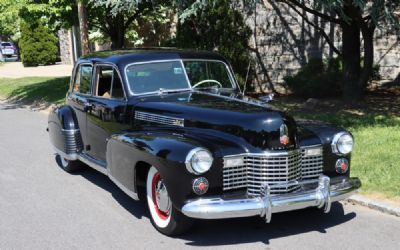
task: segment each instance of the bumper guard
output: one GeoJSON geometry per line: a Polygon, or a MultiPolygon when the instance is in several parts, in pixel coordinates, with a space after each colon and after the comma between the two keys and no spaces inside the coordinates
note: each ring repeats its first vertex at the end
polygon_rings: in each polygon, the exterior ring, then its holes
{"type": "Polygon", "coordinates": [[[238,199],[225,199],[220,197],[208,198],[201,198],[190,201],[183,206],[182,213],[189,217],[204,219],[217,219],[243,217],[249,217],[258,215],[265,218],[267,223],[270,222],[273,213],[276,213],[312,207],[322,208],[326,214],[329,212],[331,207],[331,203],[337,201],[342,200],[350,196],[362,185],[358,178],[346,178],[337,183],[331,185],[329,177],[322,175],[319,179],[308,181],[294,182],[293,185],[301,185],[302,189],[298,192],[279,195],[270,195],[270,185],[265,185],[261,195],[257,197],[238,199]],[[311,184],[318,184],[317,188],[308,190],[303,187],[311,184]]]}

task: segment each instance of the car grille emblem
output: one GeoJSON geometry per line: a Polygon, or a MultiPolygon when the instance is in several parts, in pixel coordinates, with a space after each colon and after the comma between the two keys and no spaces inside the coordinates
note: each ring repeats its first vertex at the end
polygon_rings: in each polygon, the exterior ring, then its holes
{"type": "Polygon", "coordinates": [[[280,143],[284,145],[290,144],[289,143],[289,138],[288,127],[284,124],[283,123],[280,127],[280,143]]]}

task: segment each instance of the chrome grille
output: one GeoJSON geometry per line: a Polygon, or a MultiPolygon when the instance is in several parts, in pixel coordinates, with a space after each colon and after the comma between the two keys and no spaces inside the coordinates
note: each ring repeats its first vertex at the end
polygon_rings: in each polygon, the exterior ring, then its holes
{"type": "MultiPolygon", "coordinates": [[[[223,178],[223,191],[242,189],[246,189],[248,195],[252,196],[256,196],[260,194],[262,188],[265,184],[269,184],[271,189],[271,194],[280,194],[292,192],[301,188],[297,181],[304,180],[317,179],[322,174],[323,162],[323,158],[322,154],[313,156],[305,156],[305,149],[280,153],[276,152],[263,154],[247,154],[230,156],[224,157],[223,178]],[[243,165],[226,167],[226,161],[231,158],[243,158],[243,165]]],[[[315,146],[320,148],[322,146],[315,146]]]]}
{"type": "Polygon", "coordinates": [[[307,148],[313,148],[320,149],[321,154],[320,154],[313,156],[306,156],[305,153],[306,149],[302,147],[302,179],[304,180],[315,179],[319,177],[322,173],[323,169],[323,161],[322,146],[318,145],[320,146],[310,147],[307,148]]]}
{"type": "Polygon", "coordinates": [[[135,119],[144,121],[156,123],[166,125],[180,126],[183,127],[184,125],[184,120],[185,119],[166,116],[155,114],[145,112],[137,111],[135,113],[135,119]]]}
{"type": "MultiPolygon", "coordinates": [[[[247,188],[247,194],[252,196],[259,195],[262,187],[266,184],[270,185],[272,194],[276,194],[285,193],[297,190],[300,187],[289,183],[300,180],[301,176],[301,155],[300,151],[296,150],[294,151],[279,153],[274,153],[262,155],[249,154],[243,155],[243,165],[239,166],[229,167],[224,166],[223,171],[223,187],[224,191],[243,188],[247,188]],[[272,184],[280,184],[279,186],[275,186],[272,184]]],[[[225,160],[229,158],[230,157],[226,157],[225,160]]]]}

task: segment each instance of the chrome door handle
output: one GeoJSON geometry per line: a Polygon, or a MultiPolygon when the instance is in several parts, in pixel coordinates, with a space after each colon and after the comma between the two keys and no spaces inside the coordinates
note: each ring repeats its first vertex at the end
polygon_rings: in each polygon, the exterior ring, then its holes
{"type": "Polygon", "coordinates": [[[85,112],[90,111],[93,107],[93,105],[87,102],[85,102],[84,105],[84,110],[85,112]]]}

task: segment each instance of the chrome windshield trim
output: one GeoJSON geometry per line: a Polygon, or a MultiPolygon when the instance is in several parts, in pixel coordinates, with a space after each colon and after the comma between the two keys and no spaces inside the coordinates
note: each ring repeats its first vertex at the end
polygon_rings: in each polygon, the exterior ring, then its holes
{"type": "MultiPolygon", "coordinates": [[[[124,67],[124,69],[125,79],[128,90],[130,96],[142,96],[160,94],[160,90],[147,92],[136,94],[132,91],[129,82],[127,72],[127,68],[134,65],[139,65],[155,63],[172,62],[180,62],[182,66],[188,86],[188,88],[176,89],[169,89],[174,92],[193,91],[200,91],[196,89],[192,88],[190,81],[187,74],[186,69],[183,62],[186,61],[200,61],[219,62],[224,64],[226,69],[228,72],[228,76],[231,82],[233,90],[238,89],[240,90],[239,86],[237,82],[232,73],[233,72],[231,68],[232,67],[229,67],[227,63],[221,60],[211,59],[198,59],[192,58],[194,59],[187,58],[189,59],[177,59],[155,60],[151,60],[143,62],[136,62],[128,64],[124,67]]],[[[200,92],[203,93],[203,91],[200,92]]],[[[226,89],[228,88],[223,88],[226,89]]]]}

